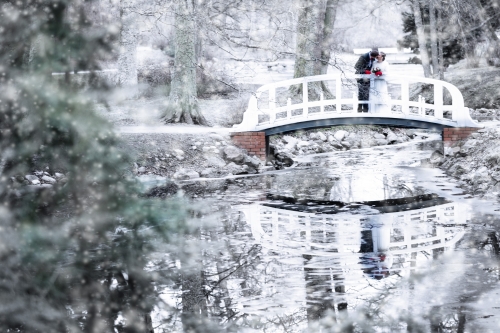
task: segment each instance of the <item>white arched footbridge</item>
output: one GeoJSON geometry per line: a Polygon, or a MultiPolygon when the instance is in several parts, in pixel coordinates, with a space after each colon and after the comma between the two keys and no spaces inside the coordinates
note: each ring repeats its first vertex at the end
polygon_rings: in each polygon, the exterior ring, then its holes
{"type": "Polygon", "coordinates": [[[233,132],[265,132],[265,136],[298,130],[339,125],[360,125],[364,124],[441,129],[453,127],[481,127],[469,116],[469,109],[465,107],[463,97],[459,89],[450,83],[439,80],[401,75],[384,75],[380,78],[386,79],[391,88],[392,95],[388,101],[388,106],[386,112],[376,113],[357,113],[358,105],[370,101],[358,101],[356,79],[378,79],[374,75],[344,74],[328,74],[288,80],[264,85],[258,89],[250,99],[248,107],[244,114],[242,123],[233,127],[233,132]],[[433,103],[428,102],[421,95],[413,101],[410,97],[410,88],[411,84],[426,84],[432,86],[433,103]],[[326,99],[322,93],[316,100],[309,100],[308,86],[318,82],[325,82],[329,87],[333,96],[326,99]],[[302,96],[293,100],[287,97],[290,87],[301,85],[302,96]]]}

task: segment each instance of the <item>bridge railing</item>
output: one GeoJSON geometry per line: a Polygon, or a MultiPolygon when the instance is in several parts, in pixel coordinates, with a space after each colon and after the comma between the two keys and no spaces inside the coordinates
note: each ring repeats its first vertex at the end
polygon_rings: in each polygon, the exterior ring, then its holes
{"type": "Polygon", "coordinates": [[[250,99],[247,110],[245,111],[242,123],[234,126],[237,131],[256,131],[297,122],[330,118],[361,117],[384,117],[428,121],[451,127],[479,127],[470,117],[469,110],[465,105],[463,97],[458,88],[447,82],[433,79],[393,74],[385,75],[377,79],[374,75],[348,74],[328,74],[294,79],[263,85],[250,99]],[[378,79],[386,79],[391,86],[400,85],[399,98],[391,98],[386,102],[390,105],[385,113],[357,113],[358,104],[370,104],[370,101],[359,101],[356,86],[356,79],[368,79],[372,81],[378,79]],[[410,99],[410,83],[418,83],[429,84],[433,86],[433,103],[429,103],[420,95],[416,101],[410,99]],[[330,82],[335,80],[334,87],[329,87],[334,95],[327,97],[321,92],[316,100],[309,100],[309,86],[318,82],[330,82]],[[302,95],[292,103],[292,99],[288,98],[285,105],[281,95],[286,95],[293,86],[296,92],[302,90],[302,95]],[[444,88],[448,91],[451,98],[451,104],[444,104],[444,88]],[[345,87],[353,88],[351,96],[343,96],[345,87]]]}

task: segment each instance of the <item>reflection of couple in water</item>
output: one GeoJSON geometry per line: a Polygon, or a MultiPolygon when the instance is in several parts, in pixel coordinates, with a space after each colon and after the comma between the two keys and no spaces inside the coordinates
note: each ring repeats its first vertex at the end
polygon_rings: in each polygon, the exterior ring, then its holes
{"type": "Polygon", "coordinates": [[[355,73],[358,74],[373,75],[373,80],[367,77],[362,79],[358,79],[358,99],[360,102],[358,106],[358,112],[382,113],[390,110],[388,89],[385,75],[389,72],[389,64],[385,61],[386,55],[384,52],[380,52],[376,49],[372,49],[371,51],[361,55],[355,65],[355,73]]]}

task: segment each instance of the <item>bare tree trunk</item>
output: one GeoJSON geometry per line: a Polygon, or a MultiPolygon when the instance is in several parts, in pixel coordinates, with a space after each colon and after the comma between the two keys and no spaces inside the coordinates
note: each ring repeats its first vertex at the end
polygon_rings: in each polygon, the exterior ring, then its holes
{"type": "Polygon", "coordinates": [[[318,16],[319,6],[315,4],[315,0],[299,0],[299,12],[297,26],[297,30],[296,55],[294,71],[294,78],[304,77],[314,75],[316,74],[315,67],[315,63],[319,57],[317,41],[318,27],[318,16]]]}
{"type": "Polygon", "coordinates": [[[422,19],[420,0],[415,0],[411,1],[413,12],[415,18],[415,22],[417,33],[420,54],[425,77],[427,78],[431,76],[429,57],[426,46],[426,39],[424,27],[422,19]]]}
{"type": "Polygon", "coordinates": [[[438,52],[439,74],[439,78],[440,80],[444,80],[444,57],[443,46],[442,25],[442,12],[443,8],[440,4],[437,9],[437,18],[438,40],[438,52]]]}
{"type": "Polygon", "coordinates": [[[331,56],[331,47],[334,43],[334,37],[333,30],[335,22],[337,9],[339,0],[327,0],[326,4],[326,8],[324,17],[323,34],[322,32],[320,57],[321,63],[320,74],[327,74],[329,63],[331,56]]]}
{"type": "MultiPolygon", "coordinates": [[[[490,18],[479,0],[474,0],[475,4],[478,9],[477,15],[479,15],[481,22],[486,22],[485,27],[486,36],[489,42],[489,45],[486,56],[487,63],[496,67],[500,67],[500,41],[497,35],[494,27],[492,26],[490,18]]],[[[497,1],[493,1],[494,4],[498,5],[497,1]]],[[[498,14],[494,12],[490,16],[498,14]]]]}
{"type": "Polygon", "coordinates": [[[429,0],[429,8],[430,30],[431,56],[432,62],[432,76],[435,78],[439,77],[439,72],[438,49],[438,36],[437,31],[436,12],[434,0],[429,0]]]}
{"type": "Polygon", "coordinates": [[[130,91],[127,95],[131,98],[135,98],[137,95],[137,87],[138,83],[136,54],[138,42],[138,30],[136,24],[137,16],[134,12],[133,4],[131,0],[120,0],[120,17],[121,21],[120,40],[120,45],[118,61],[118,84],[122,87],[130,89],[130,91]]]}
{"type": "Polygon", "coordinates": [[[190,124],[195,124],[208,125],[205,119],[199,109],[197,97],[196,82],[196,70],[197,66],[196,55],[196,41],[197,37],[194,8],[194,0],[176,0],[175,27],[175,47],[174,66],[170,92],[165,110],[161,118],[164,123],[175,123],[182,122],[190,124]]]}
{"type": "MultiPolygon", "coordinates": [[[[333,29],[337,7],[339,0],[324,0],[320,1],[308,0],[299,0],[299,12],[297,26],[296,57],[294,71],[294,78],[326,74],[331,56],[330,48],[333,43],[333,29]]],[[[309,100],[318,100],[322,92],[329,99],[332,95],[324,82],[315,82],[308,85],[309,100]]],[[[293,94],[302,94],[302,85],[290,87],[293,94]]]]}

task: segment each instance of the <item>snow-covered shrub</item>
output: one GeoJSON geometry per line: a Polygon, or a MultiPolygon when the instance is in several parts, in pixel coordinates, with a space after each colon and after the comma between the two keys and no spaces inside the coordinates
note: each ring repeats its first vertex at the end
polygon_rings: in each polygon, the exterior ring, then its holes
{"type": "Polygon", "coordinates": [[[140,46],[137,50],[137,71],[139,87],[139,96],[146,97],[152,97],[156,95],[161,95],[165,96],[168,95],[171,79],[171,62],[174,60],[166,54],[162,49],[140,46]]]}
{"type": "Polygon", "coordinates": [[[170,72],[170,68],[166,62],[158,62],[151,60],[147,60],[143,65],[138,68],[138,80],[140,88],[140,96],[147,97],[152,97],[156,95],[160,95],[167,96],[170,90],[171,76],[170,72]]]}
{"type": "Polygon", "coordinates": [[[221,125],[228,127],[232,127],[232,125],[239,124],[243,121],[243,115],[247,108],[248,104],[248,97],[240,96],[230,102],[234,106],[230,108],[229,108],[227,112],[227,117],[225,117],[225,123],[221,125]]]}
{"type": "Polygon", "coordinates": [[[232,77],[229,76],[222,66],[215,61],[208,61],[202,60],[197,71],[197,92],[199,97],[203,96],[216,94],[221,95],[225,95],[236,92],[237,88],[232,77]]]}

